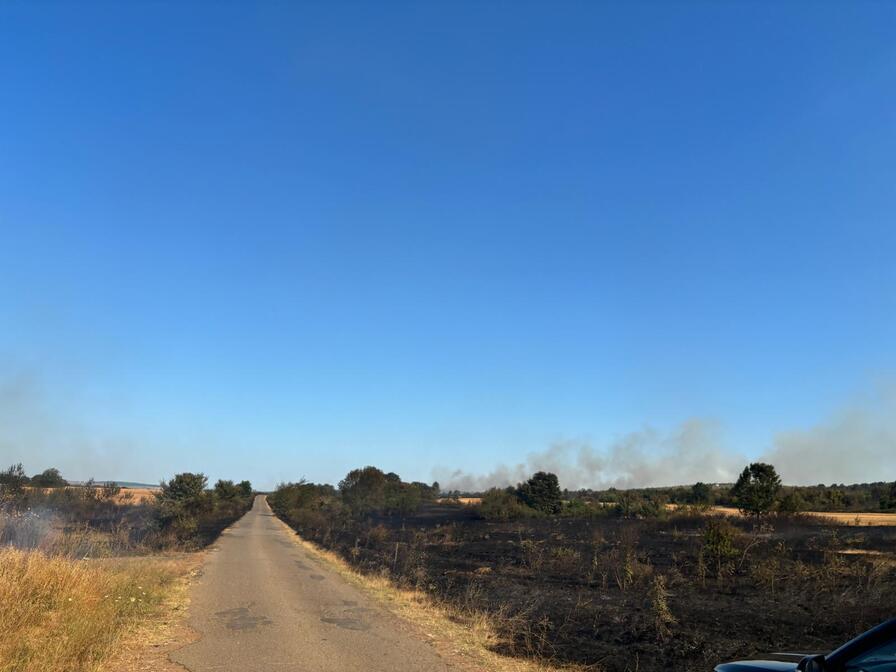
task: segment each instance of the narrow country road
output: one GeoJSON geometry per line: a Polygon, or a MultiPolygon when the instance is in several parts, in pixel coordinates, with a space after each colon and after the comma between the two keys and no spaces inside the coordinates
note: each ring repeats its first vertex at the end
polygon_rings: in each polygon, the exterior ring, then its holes
{"type": "Polygon", "coordinates": [[[430,645],[417,638],[405,623],[379,608],[354,587],[312,557],[291,539],[292,532],[273,515],[264,496],[257,496],[251,511],[222,535],[211,550],[200,579],[192,593],[189,623],[200,635],[200,640],[172,653],[170,658],[193,672],[341,671],[390,672],[397,670],[449,670],[430,645]]]}

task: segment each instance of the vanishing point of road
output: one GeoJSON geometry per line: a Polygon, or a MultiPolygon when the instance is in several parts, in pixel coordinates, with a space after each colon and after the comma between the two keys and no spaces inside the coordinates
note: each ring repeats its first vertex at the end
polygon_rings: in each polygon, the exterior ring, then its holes
{"type": "Polygon", "coordinates": [[[356,588],[302,549],[294,539],[294,534],[274,516],[264,496],[257,496],[251,511],[223,534],[210,551],[199,582],[193,588],[188,624],[199,633],[199,640],[170,654],[171,659],[193,672],[320,672],[441,671],[450,669],[446,662],[404,622],[380,608],[356,588]]]}

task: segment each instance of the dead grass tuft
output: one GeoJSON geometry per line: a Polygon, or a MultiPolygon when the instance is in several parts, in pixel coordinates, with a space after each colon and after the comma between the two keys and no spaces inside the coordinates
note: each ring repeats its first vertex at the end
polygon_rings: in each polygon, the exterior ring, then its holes
{"type": "Polygon", "coordinates": [[[0,672],[86,672],[97,670],[121,637],[132,631],[135,625],[152,617],[164,608],[166,596],[177,574],[168,563],[145,559],[96,562],[49,556],[41,552],[5,548],[0,550],[0,604],[4,605],[0,625],[0,672]]]}
{"type": "MultiPolygon", "coordinates": [[[[444,657],[461,661],[461,669],[469,668],[502,672],[549,672],[559,670],[578,672],[586,670],[598,671],[596,667],[568,665],[559,666],[533,655],[531,659],[503,656],[495,652],[509,643],[498,633],[509,631],[505,626],[513,619],[500,612],[487,612],[470,608],[462,608],[436,601],[423,591],[398,588],[387,574],[375,575],[360,573],[339,556],[300,537],[278,518],[298,545],[333,568],[338,573],[385,605],[394,613],[416,626],[444,657]]],[[[533,628],[524,619],[516,617],[521,627],[533,628]]],[[[468,604],[476,602],[471,599],[468,604]]]]}

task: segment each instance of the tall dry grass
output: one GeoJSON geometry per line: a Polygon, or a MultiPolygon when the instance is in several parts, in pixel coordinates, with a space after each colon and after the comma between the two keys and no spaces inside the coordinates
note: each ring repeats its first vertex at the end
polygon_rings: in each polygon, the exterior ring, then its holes
{"type": "Polygon", "coordinates": [[[151,617],[161,609],[166,595],[176,576],[165,564],[146,559],[87,561],[47,555],[40,551],[2,548],[0,552],[0,672],[90,672],[98,669],[123,635],[138,623],[151,617]]]}

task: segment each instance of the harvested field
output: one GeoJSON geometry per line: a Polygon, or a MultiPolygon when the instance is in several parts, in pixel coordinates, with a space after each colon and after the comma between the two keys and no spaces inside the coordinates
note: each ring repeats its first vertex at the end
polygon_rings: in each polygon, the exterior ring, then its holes
{"type": "MultiPolygon", "coordinates": [[[[829,512],[807,511],[803,515],[826,519],[831,522],[842,525],[867,526],[896,526],[896,513],[874,512],[829,512]]],[[[708,513],[726,516],[740,517],[744,515],[736,508],[715,506],[708,509],[708,513]]],[[[676,505],[669,505],[673,510],[676,505]]]]}
{"type": "Polygon", "coordinates": [[[124,488],[114,497],[114,501],[119,504],[128,503],[139,504],[145,502],[150,502],[154,501],[160,488],[124,488]]]}

